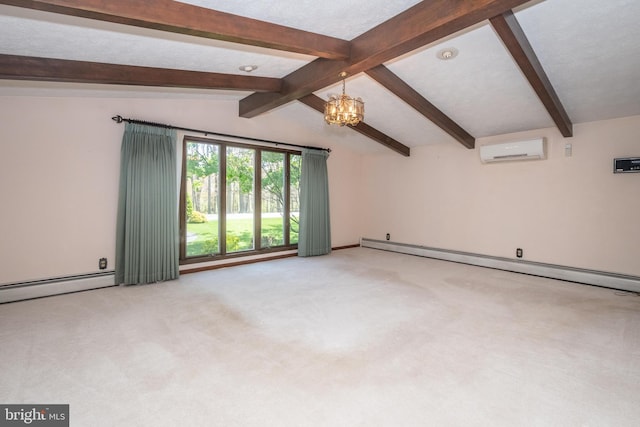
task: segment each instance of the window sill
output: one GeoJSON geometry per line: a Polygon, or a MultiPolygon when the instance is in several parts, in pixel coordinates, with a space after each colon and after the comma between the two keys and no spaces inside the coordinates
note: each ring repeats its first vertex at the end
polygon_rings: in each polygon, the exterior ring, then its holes
{"type": "Polygon", "coordinates": [[[297,255],[297,246],[282,247],[247,251],[224,255],[216,255],[200,257],[194,257],[180,260],[180,273],[186,273],[230,266],[246,264],[267,260],[289,257],[297,255]]]}

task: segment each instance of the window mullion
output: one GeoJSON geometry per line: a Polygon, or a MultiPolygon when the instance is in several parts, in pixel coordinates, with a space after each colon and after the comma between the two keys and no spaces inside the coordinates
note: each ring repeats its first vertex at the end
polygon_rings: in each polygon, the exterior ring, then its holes
{"type": "Polygon", "coordinates": [[[262,170],[261,166],[262,162],[262,150],[256,148],[254,159],[254,249],[258,250],[262,248],[262,236],[261,232],[262,214],[262,179],[261,174],[262,170]]]}
{"type": "Polygon", "coordinates": [[[224,256],[226,253],[226,222],[227,200],[227,146],[221,143],[220,148],[219,161],[220,179],[219,177],[220,185],[220,206],[218,216],[218,238],[220,254],[224,256]]]}
{"type": "Polygon", "coordinates": [[[284,245],[289,247],[290,243],[290,231],[291,227],[290,210],[290,199],[291,195],[290,182],[290,158],[291,156],[288,152],[285,156],[285,162],[284,166],[285,170],[284,175],[284,204],[283,208],[285,221],[284,226],[285,227],[284,234],[284,245]]]}
{"type": "Polygon", "coordinates": [[[186,192],[187,146],[186,138],[183,138],[182,149],[182,159],[181,184],[179,206],[179,233],[180,238],[179,249],[179,259],[186,259],[186,232],[187,234],[186,225],[186,192]]]}

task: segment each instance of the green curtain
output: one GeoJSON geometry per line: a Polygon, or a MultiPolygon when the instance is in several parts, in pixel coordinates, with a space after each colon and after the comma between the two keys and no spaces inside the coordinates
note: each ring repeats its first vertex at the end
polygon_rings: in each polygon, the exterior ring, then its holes
{"type": "Polygon", "coordinates": [[[179,241],[177,185],[176,138],[176,130],[144,125],[126,123],[122,141],[119,198],[117,219],[115,279],[116,284],[142,284],[175,279],[179,276],[179,241]]]}
{"type": "Polygon", "coordinates": [[[325,151],[302,149],[302,164],[300,182],[300,210],[298,252],[298,256],[314,256],[327,254],[331,252],[330,214],[329,205],[329,192],[327,166],[327,160],[329,153],[325,151]]]}

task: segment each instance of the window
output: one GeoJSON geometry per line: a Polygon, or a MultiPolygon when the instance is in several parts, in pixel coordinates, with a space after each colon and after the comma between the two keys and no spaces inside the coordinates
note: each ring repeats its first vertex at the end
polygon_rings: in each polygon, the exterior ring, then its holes
{"type": "Polygon", "coordinates": [[[183,262],[201,261],[205,258],[233,256],[243,254],[296,248],[298,240],[299,184],[301,164],[301,156],[299,152],[192,137],[185,137],[183,147],[183,160],[180,204],[181,240],[180,257],[183,262]]]}

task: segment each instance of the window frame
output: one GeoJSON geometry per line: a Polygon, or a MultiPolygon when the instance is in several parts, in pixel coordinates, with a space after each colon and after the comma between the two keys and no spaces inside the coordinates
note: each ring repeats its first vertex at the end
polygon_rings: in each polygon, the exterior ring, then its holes
{"type": "Polygon", "coordinates": [[[268,146],[235,142],[219,139],[208,138],[189,135],[184,135],[182,143],[182,164],[180,178],[179,211],[179,263],[182,265],[250,256],[274,252],[297,250],[299,244],[290,242],[291,224],[291,155],[302,156],[301,151],[268,146]],[[218,146],[219,165],[218,194],[220,202],[218,208],[218,231],[219,253],[193,256],[187,257],[187,249],[186,234],[187,230],[186,213],[187,143],[197,143],[212,144],[218,146]],[[227,187],[226,183],[227,157],[227,147],[234,147],[254,150],[254,209],[253,213],[254,231],[254,248],[249,250],[227,253],[226,248],[226,209],[227,187]],[[284,228],[283,226],[284,241],[283,245],[262,248],[262,171],[261,164],[263,151],[280,153],[284,153],[284,194],[285,200],[283,204],[284,228]]]}

